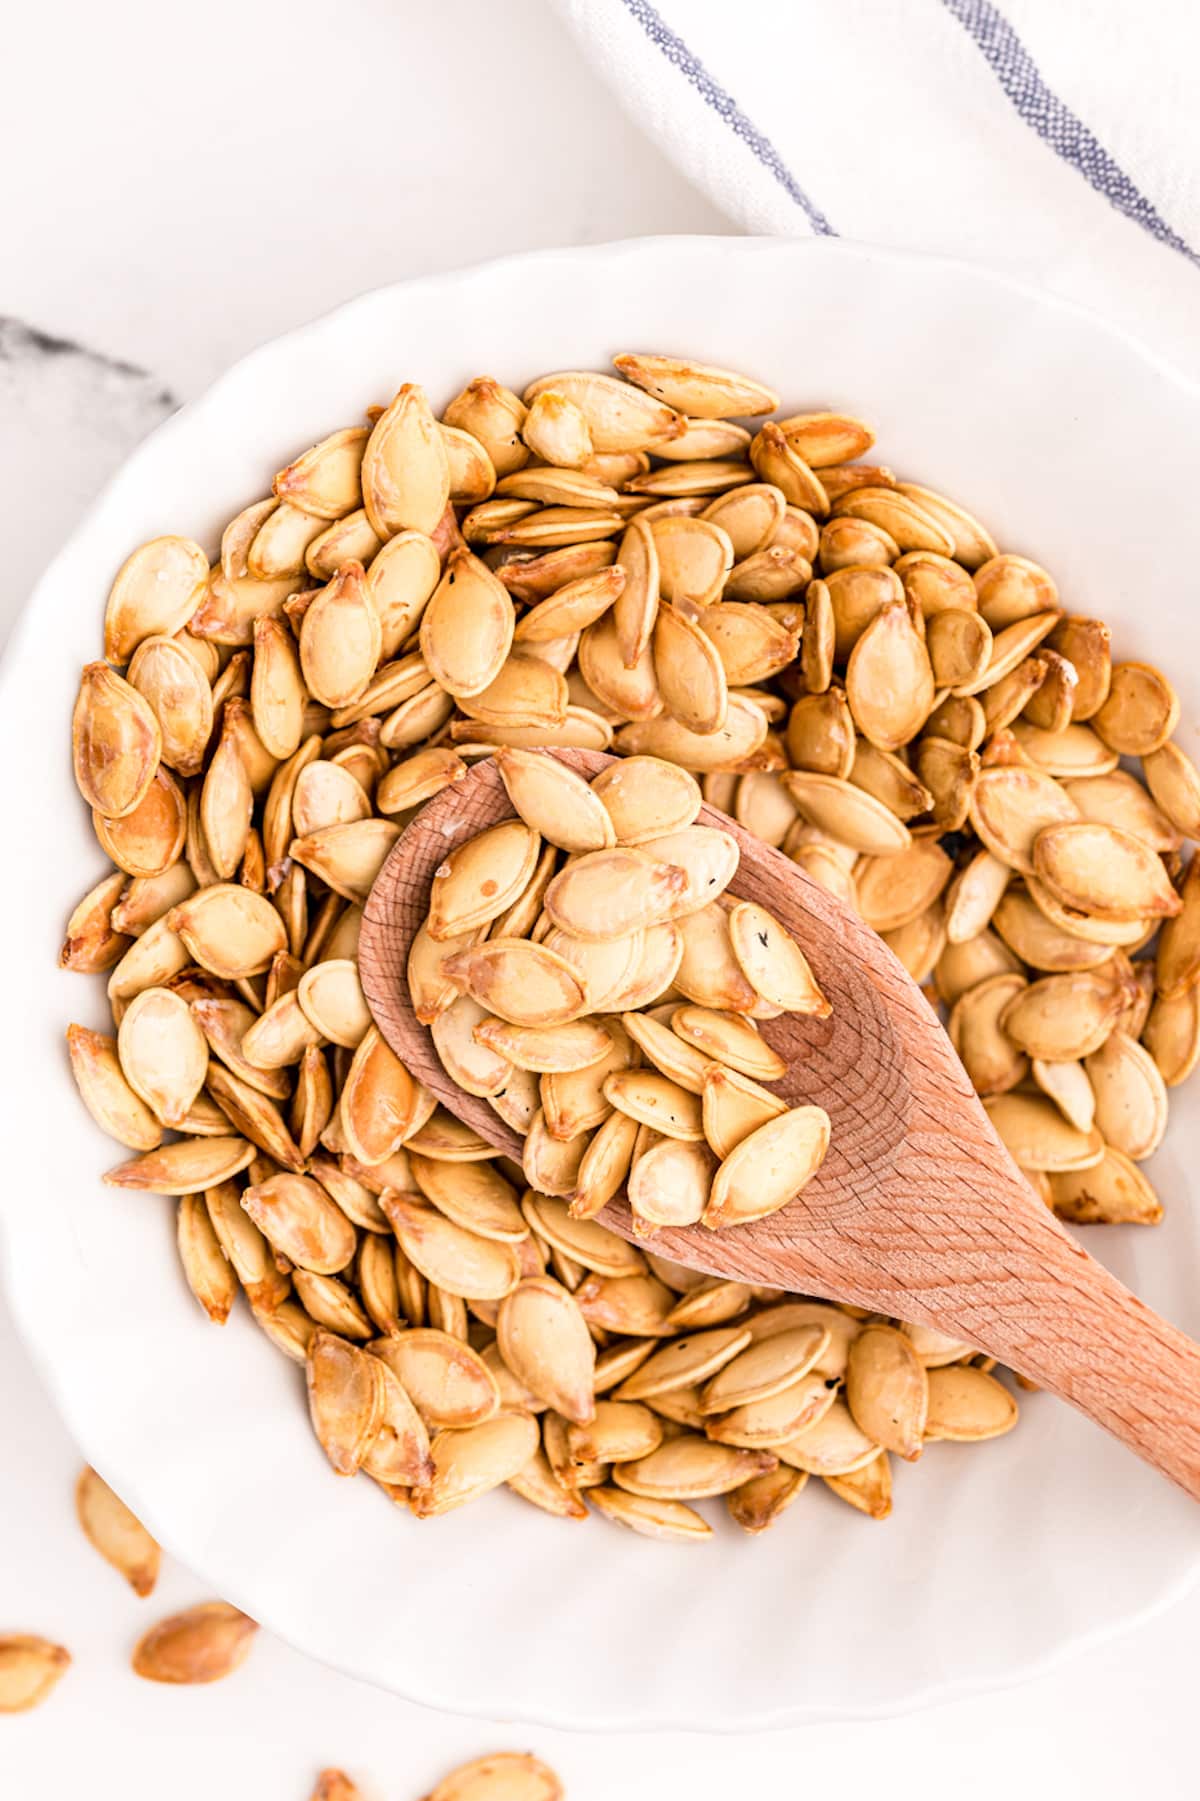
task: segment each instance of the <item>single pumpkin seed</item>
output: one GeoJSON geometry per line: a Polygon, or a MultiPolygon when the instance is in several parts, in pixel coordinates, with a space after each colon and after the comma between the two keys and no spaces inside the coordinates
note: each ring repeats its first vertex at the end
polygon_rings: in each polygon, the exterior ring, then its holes
{"type": "Polygon", "coordinates": [[[82,1529],[93,1546],[125,1579],[137,1595],[144,1597],[152,1593],[157,1580],[161,1559],[160,1547],[132,1512],[94,1470],[85,1465],[76,1484],[75,1493],[76,1512],[82,1529]]]}
{"type": "Polygon", "coordinates": [[[655,518],[650,526],[658,568],[659,589],[662,600],[678,604],[685,609],[706,607],[718,599],[734,560],[733,546],[727,532],[710,520],[679,515],[655,518]]]}
{"type": "Polygon", "coordinates": [[[620,1111],[665,1136],[688,1141],[700,1141],[703,1136],[700,1106],[696,1096],[656,1072],[635,1069],[614,1072],[605,1079],[603,1092],[607,1100],[620,1111]]]}
{"type": "Polygon", "coordinates": [[[365,427],[350,427],[337,432],[322,440],[280,472],[274,480],[273,489],[279,499],[323,519],[337,519],[361,504],[360,468],[369,433],[365,427]]]}
{"type": "Polygon", "coordinates": [[[879,1447],[858,1426],[845,1403],[836,1398],[833,1403],[819,1418],[777,1449],[778,1461],[789,1467],[824,1477],[852,1475],[879,1456],[879,1447]]]}
{"type": "Polygon", "coordinates": [[[1167,1087],[1177,1086],[1190,1075],[1200,1057],[1200,988],[1193,987],[1172,998],[1160,995],[1155,998],[1142,1034],[1142,1041],[1153,1057],[1167,1087]]]}
{"type": "Polygon", "coordinates": [[[1200,981],[1200,865],[1194,857],[1185,868],[1180,884],[1181,910],[1172,918],[1167,919],[1159,935],[1156,962],[1156,981],[1159,994],[1169,999],[1178,998],[1200,981]]]}
{"type": "Polygon", "coordinates": [[[248,1167],[255,1154],[255,1147],[240,1136],[180,1139],[129,1161],[106,1173],[103,1180],[111,1186],[176,1195],[191,1193],[217,1185],[248,1167]]]}
{"type": "Polygon", "coordinates": [[[0,1713],[14,1713],[30,1710],[44,1701],[71,1663],[70,1653],[63,1647],[35,1634],[0,1634],[0,1713]]]}
{"type": "Polygon", "coordinates": [[[368,1166],[382,1162],[398,1148],[413,1130],[421,1104],[418,1085],[372,1026],[357,1047],[342,1089],[338,1117],[351,1153],[368,1166]]]}
{"type": "Polygon", "coordinates": [[[654,1066],[674,1083],[694,1094],[702,1093],[705,1075],[712,1061],[661,1022],[646,1014],[628,1012],[622,1015],[622,1023],[628,1035],[654,1066]]]}
{"type": "Polygon", "coordinates": [[[733,1070],[756,1081],[775,1081],[786,1073],[785,1061],[762,1039],[752,1023],[738,1014],[686,1005],[676,1010],[671,1019],[671,1031],[689,1045],[733,1070]]]}
{"type": "Polygon", "coordinates": [[[197,543],[185,538],[171,535],[149,540],[130,555],[118,571],[107,601],[104,624],[104,655],[107,662],[126,665],[144,639],[160,635],[169,637],[186,626],[200,601],[209,573],[208,560],[197,543]]]}
{"type": "Polygon", "coordinates": [[[868,794],[901,821],[906,822],[931,809],[934,803],[934,797],[905,762],[893,754],[881,751],[861,737],[855,745],[848,780],[856,787],[868,794]]]}
{"type": "Polygon", "coordinates": [[[436,1328],[416,1328],[372,1343],[368,1349],[385,1363],[404,1388],[427,1427],[461,1429],[494,1416],[500,1404],[496,1381],[481,1357],[470,1346],[436,1328]]]}
{"type": "Polygon", "coordinates": [[[739,1144],[760,1126],[780,1117],[786,1107],[780,1099],[743,1075],[715,1064],[706,1069],[701,1088],[702,1118],[705,1139],[719,1158],[727,1158],[739,1144]]]}
{"type": "Polygon", "coordinates": [[[872,1441],[912,1462],[921,1452],[929,1402],[929,1386],[926,1372],[911,1341],[901,1332],[887,1325],[874,1324],[865,1326],[850,1348],[846,1379],[846,1403],[856,1424],[872,1441]]]}
{"type": "Polygon", "coordinates": [[[713,1529],[701,1515],[681,1501],[634,1495],[616,1487],[600,1486],[588,1490],[588,1502],[609,1519],[629,1527],[640,1535],[669,1542],[690,1541],[711,1537],[713,1529]]]}
{"type": "Polygon", "coordinates": [[[789,1012],[826,1018],[833,1009],[818,985],[805,956],[785,927],[759,903],[739,901],[730,910],[728,920],[731,946],[739,966],[756,993],[769,1004],[789,1012]]]}
{"type": "Polygon", "coordinates": [[[1095,1119],[1095,1094],[1082,1063],[1078,1061],[1046,1061],[1035,1058],[1030,1063],[1031,1074],[1038,1088],[1053,1101],[1069,1124],[1084,1133],[1091,1132],[1095,1119]]]}
{"type": "Polygon", "coordinates": [[[450,495],[450,466],[445,437],[433,416],[422,387],[405,383],[374,425],[363,454],[361,475],[362,499],[371,526],[382,540],[408,528],[432,535],[442,517],[450,495]]]}
{"type": "Polygon", "coordinates": [[[1151,1053],[1121,1031],[1113,1031],[1103,1045],[1086,1057],[1085,1067],[1095,1098],[1095,1121],[1107,1145],[1135,1161],[1145,1160],[1159,1148],[1167,1126],[1167,1087],[1151,1053]]]}
{"type": "Polygon", "coordinates": [[[81,1097],[98,1126],[121,1144],[138,1151],[153,1151],[162,1141],[162,1126],[155,1114],[128,1082],[119,1061],[116,1038],[72,1024],[67,1030],[67,1042],[72,1074],[81,1097]]]}
{"type": "Polygon", "coordinates": [[[218,883],[197,891],[165,916],[166,928],[178,935],[194,959],[214,975],[233,980],[265,971],[276,953],[286,948],[285,928],[276,910],[265,897],[230,883],[218,883]]]}
{"type": "Polygon", "coordinates": [[[603,801],[577,773],[547,753],[506,748],[497,753],[496,764],[512,804],[528,827],[559,848],[573,853],[603,849],[617,842],[611,820],[603,801]]]}
{"type": "Polygon", "coordinates": [[[570,1196],[570,1217],[583,1223],[590,1222],[619,1191],[629,1171],[640,1130],[639,1122],[614,1109],[592,1134],[576,1168],[573,1186],[564,1188],[563,1192],[570,1196]]]}
{"type": "Polygon", "coordinates": [[[928,1414],[926,1426],[926,1439],[974,1442],[1002,1435],[1016,1424],[1018,1412],[1016,1401],[1005,1387],[992,1376],[979,1369],[958,1365],[928,1371],[928,1414]]]}
{"type": "MultiPolygon", "coordinates": [[[[915,839],[908,849],[893,857],[861,859],[855,868],[855,887],[859,912],[866,922],[879,932],[893,931],[914,919],[935,901],[946,887],[953,870],[950,860],[936,842],[928,839],[915,839]]],[[[979,930],[988,923],[985,916],[974,929],[979,930]]],[[[974,936],[973,930],[962,936],[974,936]]]]}
{"type": "Polygon", "coordinates": [[[686,998],[702,1006],[750,1014],[761,1004],[761,998],[735,957],[730,933],[729,914],[715,902],[680,920],[679,929],[683,939],[683,955],[675,976],[675,985],[686,998]]]}
{"type": "Polygon", "coordinates": [[[846,677],[846,695],[858,729],[881,750],[894,751],[914,737],[932,709],[935,687],[928,650],[914,627],[906,605],[888,601],[861,633],[850,655],[846,677]]]}
{"type": "Polygon", "coordinates": [[[1052,1101],[1042,1095],[1014,1092],[989,1099],[985,1104],[994,1126],[1015,1160],[1023,1169],[1052,1173],[1089,1168],[1103,1157],[1103,1142],[1097,1129],[1082,1133],[1067,1122],[1052,1101]]]}
{"type": "Polygon", "coordinates": [[[378,612],[368,593],[362,564],[351,562],[343,565],[330,583],[318,593],[305,612],[299,632],[299,661],[307,688],[315,698],[331,708],[346,708],[364,692],[379,660],[383,643],[378,612]]]}
{"type": "Polygon", "coordinates": [[[911,841],[907,827],[881,800],[847,781],[809,772],[789,771],[782,779],[805,818],[835,839],[859,852],[875,856],[889,856],[906,849],[911,841]]]}
{"type": "Polygon", "coordinates": [[[635,1229],[693,1225],[700,1220],[707,1202],[716,1162],[706,1145],[661,1135],[654,1143],[636,1155],[627,1182],[627,1198],[634,1217],[635,1229]]]}
{"type": "Polygon", "coordinates": [[[358,1242],[354,1226],[320,1184],[310,1177],[284,1172],[247,1188],[242,1195],[242,1206],[274,1248],[292,1263],[316,1274],[331,1275],[345,1269],[354,1254],[358,1242]]]}
{"type": "Polygon", "coordinates": [[[768,1528],[798,1497],[808,1479],[804,1473],[781,1467],[773,1471],[750,1479],[725,1497],[727,1509],[732,1520],[749,1534],[758,1534],[768,1528]]]}
{"type": "Polygon", "coordinates": [[[1059,607],[1058,587],[1047,571],[1027,558],[1011,554],[994,555],[974,570],[974,586],[980,611],[994,631],[999,632],[1016,623],[1059,607]]]}
{"type": "Polygon", "coordinates": [[[453,1431],[438,1431],[430,1447],[433,1469],[429,1482],[411,1490],[409,1502],[418,1518],[432,1517],[454,1509],[505,1483],[520,1472],[537,1452],[539,1435],[536,1418],[519,1410],[501,1410],[486,1422],[453,1431]]]}
{"type": "Polygon", "coordinates": [[[805,694],[793,704],[788,718],[787,741],[789,759],[794,769],[845,780],[851,776],[856,757],[856,736],[854,722],[844,692],[831,689],[825,692],[805,694]]]}
{"type": "Polygon", "coordinates": [[[575,1423],[586,1424],[596,1416],[592,1385],[596,1349],[573,1295],[548,1276],[534,1276],[523,1281],[501,1301],[497,1323],[497,1340],[500,1352],[510,1371],[544,1403],[575,1423]]]}
{"type": "Polygon", "coordinates": [[[1026,992],[1028,985],[1021,975],[999,973],[969,988],[953,1004],[947,1026],[952,1045],[962,1061],[973,1086],[980,1095],[1000,1095],[1016,1087],[1029,1073],[1029,1063],[1023,1049],[1009,1036],[1002,1022],[1009,1006],[1026,992]]]}
{"type": "Polygon", "coordinates": [[[744,1403],[706,1422],[707,1435],[715,1442],[751,1449],[773,1449],[790,1441],[828,1411],[836,1398],[838,1386],[816,1372],[798,1377],[768,1398],[744,1403]]]}
{"type": "Polygon", "coordinates": [[[625,564],[613,565],[565,584],[529,610],[516,624],[514,642],[533,644],[554,641],[583,630],[604,615],[621,597],[631,577],[625,564]]]}
{"type": "Polygon", "coordinates": [[[84,799],[96,812],[112,820],[133,813],[145,797],[158,768],[163,740],[157,719],[146,698],[105,663],[91,663],[83,669],[72,722],[75,780],[84,799]]]}
{"type": "Polygon", "coordinates": [[[318,962],[309,968],[300,979],[297,991],[297,1002],[301,1011],[312,1027],[323,1038],[350,1049],[356,1049],[372,1023],[359,981],[356,961],[350,957],[318,962]]]}
{"type": "Polygon", "coordinates": [[[366,1341],[371,1335],[375,1323],[354,1292],[339,1278],[315,1273],[296,1266],[291,1271],[296,1294],[314,1325],[348,1341],[366,1341]]]}
{"type": "Polygon", "coordinates": [[[420,651],[439,686],[459,698],[481,694],[498,675],[512,646],[514,614],[510,597],[491,570],[465,550],[452,553],[443,575],[420,619],[420,651]]]}
{"type": "Polygon", "coordinates": [[[715,1229],[765,1216],[790,1202],[804,1187],[823,1161],[830,1139],[830,1117],[818,1106],[797,1106],[753,1130],[724,1159],[715,1176],[703,1223],[715,1229]]]}
{"type": "Polygon", "coordinates": [[[199,824],[209,862],[217,880],[226,881],[236,873],[245,853],[251,826],[254,798],[249,775],[242,757],[240,740],[235,726],[227,712],[217,746],[210,759],[201,790],[199,808],[199,824]]]}
{"type": "Polygon", "coordinates": [[[166,988],[151,986],[132,998],[118,1029],[117,1049],[122,1071],[131,1088],[166,1126],[179,1127],[204,1084],[209,1062],[208,1045],[186,1002],[166,988]]]}
{"type": "Polygon", "coordinates": [[[1193,761],[1173,743],[1167,742],[1143,756],[1143,774],[1155,802],[1175,830],[1187,838],[1200,838],[1200,772],[1193,761]]]}
{"type": "Polygon", "coordinates": [[[582,1019],[551,1026],[518,1026],[501,1019],[488,1019],[474,1029],[478,1041],[521,1069],[538,1073],[567,1073],[588,1068],[606,1055],[612,1043],[606,1031],[592,1020],[582,1019]]]}
{"type": "Polygon", "coordinates": [[[454,849],[435,872],[431,887],[428,933],[436,941],[445,941],[488,924],[516,901],[532,875],[541,848],[538,836],[521,821],[511,820],[490,828],[454,849]]]}
{"type": "Polygon", "coordinates": [[[524,420],[521,434],[530,450],[547,464],[568,469],[582,469],[593,455],[591,435],[583,412],[573,401],[551,390],[544,390],[536,396],[524,420]]]}
{"type": "Polygon", "coordinates": [[[830,1342],[829,1329],[816,1322],[799,1325],[747,1345],[731,1359],[705,1384],[701,1396],[701,1411],[707,1415],[717,1415],[776,1396],[807,1375],[817,1364],[830,1342]]]}
{"type": "Polygon", "coordinates": [[[1130,994],[1130,979],[1115,959],[1097,969],[1049,975],[1024,988],[1007,1006],[1001,1024],[1009,1037],[1030,1054],[1049,1061],[1071,1061],[1089,1056],[1105,1042],[1130,994]]]}
{"type": "Polygon", "coordinates": [[[528,1229],[517,1201],[516,1190],[492,1163],[484,1163],[456,1166],[413,1154],[409,1160],[412,1178],[416,1189],[450,1220],[477,1235],[504,1243],[521,1245],[528,1237],[528,1229]]]}
{"type": "Polygon", "coordinates": [[[492,1020],[492,1015],[471,994],[459,994],[432,1021],[431,1036],[442,1068],[463,1092],[484,1100],[503,1092],[512,1078],[512,1067],[507,1059],[476,1037],[476,1029],[492,1020]]]}
{"type": "Polygon", "coordinates": [[[471,382],[446,408],[443,416],[445,423],[471,433],[486,449],[498,476],[523,466],[529,453],[519,437],[528,412],[516,395],[489,377],[481,377],[471,382]]]}
{"type": "Polygon", "coordinates": [[[317,531],[306,547],[303,561],[307,572],[318,582],[329,581],[345,562],[353,560],[368,566],[380,550],[381,540],[370,525],[364,509],[359,508],[317,531]]]}
{"type": "Polygon", "coordinates": [[[669,1338],[675,1334],[668,1317],[676,1296],[658,1278],[646,1273],[612,1277],[596,1274],[589,1275],[575,1292],[575,1297],[588,1324],[626,1337],[641,1338],[669,1338]]]}
{"type": "Polygon", "coordinates": [[[749,452],[752,465],[762,481],[778,487],[789,504],[823,518],[829,512],[829,500],[824,488],[798,446],[804,437],[798,430],[795,443],[773,422],[767,422],[752,440],[749,452]]]}
{"type": "Polygon", "coordinates": [[[482,1007],[517,1026],[552,1026],[576,1017],[585,1004],[585,988],[565,958],[543,946],[516,938],[501,938],[452,954],[442,961],[447,977],[464,987],[482,1007]]]}
{"type": "Polygon", "coordinates": [[[1163,1209],[1154,1188],[1132,1160],[1121,1152],[1106,1146],[1098,1160],[1086,1169],[1052,1174],[1049,1179],[1051,1205],[1059,1217],[1075,1223],[1154,1225],[1162,1221],[1163,1209]]]}
{"type": "Polygon", "coordinates": [[[969,817],[977,835],[998,860],[1027,875],[1034,874],[1033,844],[1044,827],[1075,822],[1080,818],[1077,806],[1054,778],[1035,769],[1016,765],[999,765],[980,770],[975,780],[969,802],[969,817]]]}
{"type": "Polygon", "coordinates": [[[240,1666],[248,1655],[258,1628],[256,1622],[228,1603],[216,1601],[196,1605],[160,1621],[140,1638],[131,1657],[134,1673],[147,1680],[181,1685],[202,1684],[222,1679],[240,1666]]]}
{"type": "Polygon", "coordinates": [[[521,1274],[513,1245],[484,1237],[447,1219],[438,1209],[389,1189],[381,1198],[381,1205],[405,1253],[424,1277],[445,1291],[470,1300],[500,1300],[517,1286],[521,1274]]]}
{"type": "MultiPolygon", "coordinates": [[[[189,622],[189,636],[220,646],[249,646],[252,642],[255,619],[261,617],[281,614],[295,598],[296,578],[284,577],[262,582],[250,576],[230,581],[220,570],[213,570],[207,588],[189,622]]],[[[220,678],[213,688],[216,695],[220,678]]]]}
{"type": "Polygon", "coordinates": [[[314,1431],[336,1474],[346,1476],[357,1474],[382,1425],[387,1395],[384,1366],[357,1346],[333,1335],[328,1330],[318,1330],[312,1337],[307,1350],[306,1371],[309,1408],[314,1431]]]}
{"type": "Polygon", "coordinates": [[[777,393],[760,383],[723,369],[663,356],[621,354],[612,359],[615,367],[628,379],[674,410],[696,418],[713,419],[773,412],[779,405],[777,393]]]}
{"type": "Polygon", "coordinates": [[[125,890],[124,871],[116,871],[106,876],[87,893],[74,909],[67,923],[64,940],[59,957],[59,967],[85,973],[101,973],[114,968],[131,948],[127,931],[145,929],[140,919],[114,920],[113,915],[125,890]]]}
{"type": "Polygon", "coordinates": [[[292,1138],[280,1107],[254,1087],[220,1065],[210,1065],[207,1083],[208,1094],[227,1116],[233,1126],[283,1169],[298,1171],[303,1168],[303,1156],[292,1138]]]}
{"type": "Polygon", "coordinates": [[[1038,831],[1032,847],[1032,872],[1062,905],[1083,911],[1092,916],[1117,921],[1170,917],[1180,912],[1182,904],[1158,855],[1140,838],[1109,825],[1084,821],[1049,825],[1038,831]]]}
{"type": "Polygon", "coordinates": [[[1108,695],[1093,717],[1093,728],[1110,750],[1129,756],[1147,756],[1160,749],[1172,736],[1180,718],[1180,703],[1176,691],[1164,674],[1149,664],[1128,662],[1113,665],[1108,695]]]}
{"type": "Polygon", "coordinates": [[[210,681],[195,659],[176,639],[162,634],[144,638],[134,653],[127,672],[128,682],[146,700],[158,723],[161,736],[161,754],[163,762],[185,778],[200,772],[213,727],[213,695],[210,681]]]}
{"type": "Polygon", "coordinates": [[[703,630],[678,608],[666,603],[659,608],[654,635],[654,655],[658,688],[666,708],[673,718],[693,732],[706,736],[721,728],[728,708],[728,688],[725,669],[719,651],[703,630]]]}
{"type": "Polygon", "coordinates": [[[700,1499],[726,1494],[753,1476],[775,1468],[775,1461],[770,1452],[738,1449],[689,1434],[668,1441],[646,1457],[613,1467],[613,1482],[627,1493],[654,1500],[700,1499]]]}
{"type": "Polygon", "coordinates": [[[1115,770],[1107,774],[1081,778],[1067,783],[1067,789],[1086,821],[1113,826],[1138,838],[1154,852],[1173,852],[1180,848],[1180,835],[1137,779],[1124,771],[1115,770]]]}
{"type": "Polygon", "coordinates": [[[390,821],[376,817],[337,823],[293,840],[289,848],[289,856],[344,898],[356,902],[365,901],[384,861],[400,835],[400,828],[390,821]]]}

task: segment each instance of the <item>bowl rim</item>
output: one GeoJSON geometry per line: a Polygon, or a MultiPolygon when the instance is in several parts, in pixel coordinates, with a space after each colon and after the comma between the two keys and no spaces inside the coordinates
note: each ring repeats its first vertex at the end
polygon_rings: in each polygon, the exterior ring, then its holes
{"type": "MultiPolygon", "coordinates": [[[[549,265],[599,266],[687,249],[750,260],[785,250],[797,257],[945,271],[947,276],[1080,321],[1133,356],[1193,400],[1200,401],[1200,384],[1125,328],[1081,304],[1003,270],[961,257],[910,252],[853,239],[730,234],[660,234],[593,244],[518,251],[370,288],[252,347],[141,439],[91,500],[21,606],[0,661],[0,704],[9,695],[42,595],[125,486],[136,482],[175,433],[191,430],[195,420],[220,406],[261,367],[293,355],[304,342],[390,293],[448,290],[517,267],[536,273],[549,265]]],[[[920,1688],[872,1703],[803,1702],[729,1720],[695,1718],[668,1711],[575,1716],[532,1702],[517,1708],[484,1693],[471,1700],[423,1686],[418,1676],[406,1678],[402,1691],[377,1676],[343,1647],[328,1655],[275,1626],[269,1616],[258,1621],[284,1642],[328,1667],[419,1705],[465,1719],[503,1718],[556,1731],[587,1733],[678,1731],[717,1736],[783,1730],[805,1724],[895,1718],[945,1702],[1012,1688],[1156,1619],[1190,1594],[1200,1580],[1200,1542],[1190,1564],[1143,1605],[1099,1625],[1067,1633],[1051,1649],[993,1672],[930,1681],[920,1688]]],[[[19,1227],[0,1193],[0,1293],[41,1383],[83,1456],[105,1477],[104,1451],[93,1457],[88,1420],[51,1349],[51,1334],[39,1324],[34,1299],[24,1297],[16,1278],[19,1227]]],[[[153,1505],[140,1506],[136,1481],[121,1481],[120,1489],[169,1555],[176,1556],[170,1524],[157,1518],[153,1505]]],[[[223,1595],[258,1620],[253,1601],[222,1581],[223,1595]]],[[[207,1581],[207,1569],[187,1558],[182,1565],[207,1581]]]]}

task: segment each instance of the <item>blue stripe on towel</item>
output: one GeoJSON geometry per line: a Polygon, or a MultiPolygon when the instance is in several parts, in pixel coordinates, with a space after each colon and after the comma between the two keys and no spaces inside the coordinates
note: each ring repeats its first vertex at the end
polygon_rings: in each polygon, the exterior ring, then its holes
{"type": "Polygon", "coordinates": [[[963,26],[981,52],[1016,111],[1061,159],[1073,167],[1115,208],[1159,241],[1199,264],[1200,256],[1170,227],[1079,117],[1050,89],[1020,38],[991,0],[941,0],[950,14],[963,26]]]}
{"type": "Polygon", "coordinates": [[[813,231],[820,235],[837,235],[831,223],[802,188],[774,145],[741,110],[733,99],[713,78],[700,60],[665,22],[648,0],[623,0],[626,9],[654,45],[685,78],[783,188],[805,215],[813,231]]]}

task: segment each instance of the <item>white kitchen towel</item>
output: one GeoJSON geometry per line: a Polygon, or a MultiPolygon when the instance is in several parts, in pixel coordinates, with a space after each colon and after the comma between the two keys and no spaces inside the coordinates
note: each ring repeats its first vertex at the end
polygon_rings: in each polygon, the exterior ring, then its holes
{"type": "Polygon", "coordinates": [[[1200,2],[1194,0],[794,0],[554,0],[626,108],[683,170],[741,225],[754,232],[837,236],[983,261],[1025,277],[1106,315],[1200,380],[1200,2]]]}

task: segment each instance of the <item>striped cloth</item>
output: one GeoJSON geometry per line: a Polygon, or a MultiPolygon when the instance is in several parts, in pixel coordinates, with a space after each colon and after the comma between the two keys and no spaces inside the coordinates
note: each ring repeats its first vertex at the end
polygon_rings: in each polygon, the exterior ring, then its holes
{"type": "Polygon", "coordinates": [[[679,166],[745,229],[760,233],[828,235],[985,261],[1089,305],[1200,380],[1200,4],[1193,0],[800,0],[555,0],[624,105],[679,166]]]}

